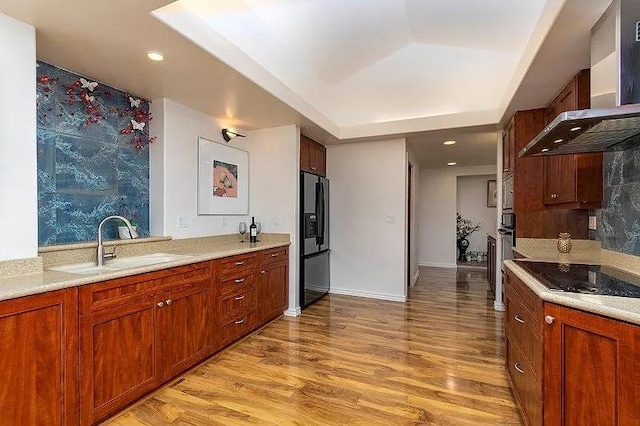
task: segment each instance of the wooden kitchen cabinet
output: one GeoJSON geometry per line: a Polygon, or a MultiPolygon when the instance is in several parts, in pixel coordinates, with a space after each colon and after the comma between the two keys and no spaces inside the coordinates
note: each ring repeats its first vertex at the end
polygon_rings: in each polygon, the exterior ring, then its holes
{"type": "Polygon", "coordinates": [[[288,265],[288,248],[284,247],[267,251],[261,254],[261,273],[257,285],[257,315],[259,323],[263,324],[272,319],[282,314],[287,307],[288,287],[288,278],[289,274],[288,265]]]}
{"type": "Polygon", "coordinates": [[[511,271],[507,271],[505,283],[506,306],[505,321],[506,347],[506,362],[515,398],[528,425],[572,426],[593,425],[604,426],[640,425],[640,387],[636,383],[640,346],[640,327],[620,321],[543,301],[511,271]]]}
{"type": "Polygon", "coordinates": [[[157,387],[164,382],[209,355],[213,351],[212,336],[212,308],[211,287],[212,271],[209,261],[90,285],[80,288],[80,378],[82,394],[80,410],[82,424],[94,424],[119,410],[157,387]]]}
{"type": "MultiPolygon", "coordinates": [[[[585,209],[600,208],[603,195],[602,191],[603,181],[603,153],[585,153],[583,154],[553,155],[544,158],[544,170],[543,181],[544,203],[547,207],[577,209],[585,209]]],[[[554,119],[563,112],[590,108],[590,70],[582,70],[570,81],[547,107],[545,111],[545,126],[554,119]]]]}
{"type": "Polygon", "coordinates": [[[640,404],[636,390],[640,328],[634,325],[565,307],[552,304],[545,304],[545,317],[551,324],[545,323],[544,334],[544,373],[545,377],[544,412],[544,425],[561,425],[566,426],[591,424],[600,426],[635,425],[640,424],[639,410],[640,404]]]}
{"type": "Polygon", "coordinates": [[[326,176],[326,148],[322,145],[303,135],[300,135],[300,170],[322,176],[326,176]]]}
{"type": "Polygon", "coordinates": [[[0,406],[2,410],[0,425],[72,425],[78,422],[77,404],[78,398],[77,378],[78,360],[78,332],[77,289],[73,288],[0,302],[0,339],[3,348],[0,352],[0,406]]]}
{"type": "Polygon", "coordinates": [[[203,280],[201,284],[166,293],[160,296],[160,303],[164,302],[164,306],[158,309],[159,345],[162,363],[163,381],[168,380],[210,355],[213,344],[213,329],[211,325],[213,320],[212,297],[212,288],[209,280],[203,280]]]}
{"type": "Polygon", "coordinates": [[[487,281],[488,281],[493,294],[495,295],[496,287],[496,262],[497,258],[496,245],[496,240],[494,237],[487,235],[487,281]]]}
{"type": "Polygon", "coordinates": [[[502,138],[503,158],[503,174],[507,175],[515,171],[516,157],[517,155],[515,141],[515,119],[511,119],[506,128],[503,132],[502,138]]]}

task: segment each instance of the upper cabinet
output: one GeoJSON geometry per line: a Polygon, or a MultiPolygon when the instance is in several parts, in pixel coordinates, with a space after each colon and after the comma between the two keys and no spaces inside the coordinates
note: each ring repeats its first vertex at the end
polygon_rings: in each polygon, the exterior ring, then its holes
{"type": "MultiPolygon", "coordinates": [[[[603,166],[603,153],[588,153],[550,156],[544,158],[544,177],[543,181],[544,193],[544,204],[550,207],[581,209],[599,208],[602,200],[603,166]]],[[[546,126],[563,112],[590,108],[590,70],[582,70],[567,84],[546,109],[544,118],[546,126]]]]}
{"type": "Polygon", "coordinates": [[[322,145],[301,134],[300,137],[300,170],[322,176],[326,176],[326,148],[322,145]]]}
{"type": "Polygon", "coordinates": [[[515,168],[515,157],[517,153],[515,149],[515,131],[514,118],[509,123],[506,128],[503,132],[503,137],[502,141],[503,145],[503,173],[508,174],[513,172],[515,168]]]}

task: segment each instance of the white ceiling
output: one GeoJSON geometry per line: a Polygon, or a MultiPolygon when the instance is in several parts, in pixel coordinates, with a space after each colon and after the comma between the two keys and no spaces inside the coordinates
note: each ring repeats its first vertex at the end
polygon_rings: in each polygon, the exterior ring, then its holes
{"type": "Polygon", "coordinates": [[[528,41],[502,35],[519,31],[517,15],[540,3],[508,0],[356,0],[224,1],[199,1],[200,6],[225,5],[227,16],[251,18],[253,22],[242,26],[245,38],[261,48],[249,56],[215,30],[205,20],[180,4],[164,0],[111,0],[107,1],[65,0],[52,4],[50,0],[1,0],[0,11],[36,27],[38,58],[150,99],[167,97],[213,117],[223,126],[248,130],[291,124],[302,126],[304,133],[326,144],[404,136],[425,167],[444,167],[449,160],[464,165],[495,164],[496,123],[515,109],[543,107],[574,73],[589,63],[588,50],[590,28],[612,0],[547,0],[538,23],[528,41]],[[510,78],[504,68],[490,72],[477,72],[516,55],[516,49],[524,49],[510,78]],[[174,17],[172,24],[185,26],[186,38],[151,15],[158,9],[174,17]],[[148,50],[162,51],[166,59],[161,63],[150,62],[145,55],[148,50]],[[345,121],[363,124],[340,127],[332,115],[351,117],[345,121]],[[502,104],[492,110],[492,96],[502,87],[502,104]],[[272,57],[273,74],[258,63],[272,57]],[[286,84],[276,76],[275,70],[296,80],[286,84]],[[451,148],[441,144],[447,138],[460,141],[451,148]],[[301,86],[308,92],[292,90],[289,84],[301,86]],[[320,3],[328,8],[326,16],[318,7],[320,3]],[[316,79],[314,84],[304,84],[310,76],[316,79]],[[300,51],[282,50],[282,46],[300,51]]]}
{"type": "MultiPolygon", "coordinates": [[[[495,121],[513,75],[548,0],[428,0],[349,0],[271,0],[222,0],[214,1],[180,0],[156,11],[154,15],[222,60],[246,75],[266,74],[276,79],[280,86],[262,85],[265,89],[284,99],[283,87],[300,98],[327,122],[341,130],[335,136],[342,138],[342,130],[350,127],[423,118],[481,113],[495,121]]],[[[457,125],[477,124],[463,121],[457,125]]]]}

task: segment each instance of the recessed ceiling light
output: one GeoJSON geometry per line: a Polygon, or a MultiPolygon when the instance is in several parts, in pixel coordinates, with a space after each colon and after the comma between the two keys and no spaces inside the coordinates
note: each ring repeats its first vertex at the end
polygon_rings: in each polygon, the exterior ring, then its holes
{"type": "Polygon", "coordinates": [[[457,164],[456,162],[449,162],[448,161],[447,166],[453,166],[457,164]]]}
{"type": "Polygon", "coordinates": [[[553,142],[556,144],[563,142],[563,139],[558,139],[553,142]]]}
{"type": "Polygon", "coordinates": [[[575,127],[574,127],[570,129],[573,132],[580,130],[582,128],[579,126],[575,127]]]}
{"type": "Polygon", "coordinates": [[[550,150],[547,148],[545,148],[540,151],[542,152],[547,152],[550,150]]]}
{"type": "Polygon", "coordinates": [[[445,145],[452,145],[456,143],[456,141],[454,140],[447,140],[449,141],[445,141],[444,144],[445,145]]]}
{"type": "Polygon", "coordinates": [[[151,51],[147,53],[148,58],[154,61],[161,61],[165,58],[164,57],[161,53],[151,51]]]}

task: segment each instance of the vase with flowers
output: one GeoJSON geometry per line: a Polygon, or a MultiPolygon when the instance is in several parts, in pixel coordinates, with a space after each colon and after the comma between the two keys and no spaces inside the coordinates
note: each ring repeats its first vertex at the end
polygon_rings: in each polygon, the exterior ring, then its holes
{"type": "Polygon", "coordinates": [[[474,224],[470,219],[464,219],[460,213],[457,213],[457,245],[459,252],[458,261],[466,261],[465,253],[469,246],[469,242],[467,237],[480,228],[480,223],[474,224]]]}

